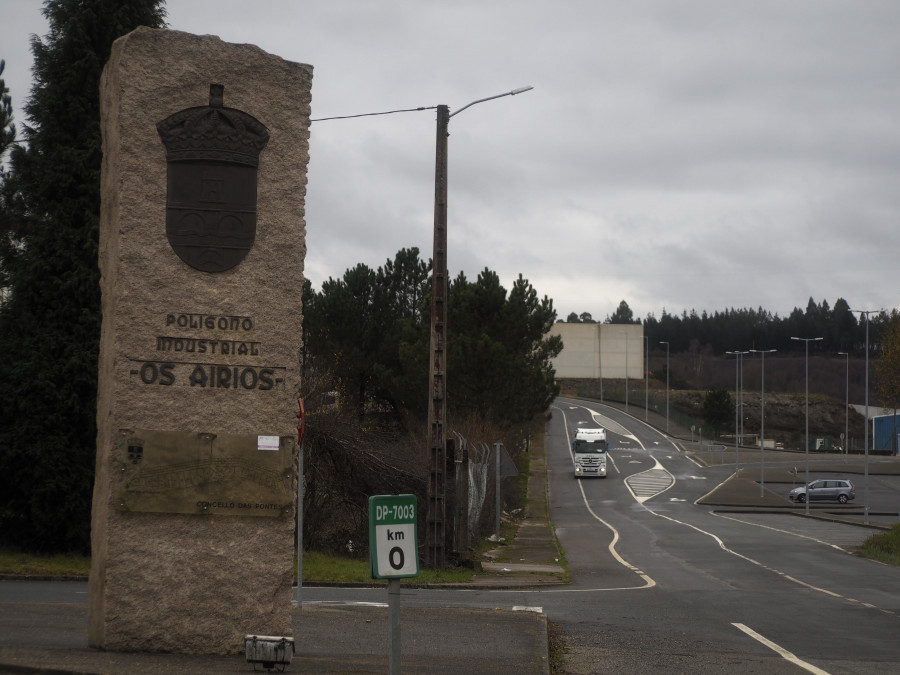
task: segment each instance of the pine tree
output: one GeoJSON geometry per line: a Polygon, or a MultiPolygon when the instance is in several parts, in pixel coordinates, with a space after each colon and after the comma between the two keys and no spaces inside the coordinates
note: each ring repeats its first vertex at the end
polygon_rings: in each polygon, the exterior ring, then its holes
{"type": "MultiPolygon", "coordinates": [[[[8,89],[5,84],[4,80],[0,77],[0,160],[2,160],[9,146],[15,141],[16,135],[16,131],[13,117],[12,100],[8,89]]],[[[5,68],[5,61],[0,60],[0,75],[1,77],[5,68]]]]}
{"type": "MultiPolygon", "coordinates": [[[[4,80],[0,77],[0,304],[5,300],[9,284],[8,275],[8,269],[4,262],[11,257],[12,249],[16,244],[12,235],[13,222],[10,204],[12,200],[11,186],[8,182],[8,174],[3,164],[7,153],[15,143],[16,137],[16,129],[13,117],[12,99],[4,80]]],[[[1,77],[5,68],[5,61],[0,60],[0,75],[1,77]]]]}
{"type": "Polygon", "coordinates": [[[0,309],[0,439],[0,542],[38,551],[87,551],[96,437],[97,362],[100,320],[99,270],[97,261],[100,200],[101,144],[99,110],[99,79],[114,40],[139,26],[162,27],[165,14],[161,0],[47,0],[42,11],[50,26],[45,38],[32,38],[35,83],[26,107],[25,144],[13,148],[7,188],[16,196],[14,208],[16,246],[10,247],[0,264],[9,275],[9,295],[0,309]]]}

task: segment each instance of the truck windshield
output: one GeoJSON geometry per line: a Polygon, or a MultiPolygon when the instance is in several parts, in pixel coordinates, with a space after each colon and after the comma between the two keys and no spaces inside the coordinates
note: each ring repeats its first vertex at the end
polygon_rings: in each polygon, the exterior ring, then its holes
{"type": "Polygon", "coordinates": [[[595,440],[597,441],[575,440],[575,452],[584,454],[587,453],[606,453],[607,449],[607,445],[605,441],[595,440]]]}

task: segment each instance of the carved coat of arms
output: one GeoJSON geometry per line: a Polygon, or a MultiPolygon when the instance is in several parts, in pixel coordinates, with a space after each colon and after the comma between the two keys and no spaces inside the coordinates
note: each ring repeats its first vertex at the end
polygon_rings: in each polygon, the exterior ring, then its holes
{"type": "Polygon", "coordinates": [[[267,128],[251,115],[236,109],[223,107],[224,85],[211,84],[209,106],[189,108],[175,113],[157,124],[157,129],[167,152],[167,201],[166,234],[172,248],[185,263],[198,270],[211,273],[223,272],[237,266],[246,256],[254,243],[256,231],[257,179],[259,157],[269,138],[267,128]]]}

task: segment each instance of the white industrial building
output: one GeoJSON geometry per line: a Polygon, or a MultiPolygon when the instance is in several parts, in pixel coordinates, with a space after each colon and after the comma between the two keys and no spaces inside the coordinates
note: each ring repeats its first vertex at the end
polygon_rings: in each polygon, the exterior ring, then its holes
{"type": "Polygon", "coordinates": [[[642,324],[609,324],[555,323],[550,330],[550,335],[559,335],[563,342],[563,350],[552,362],[557,378],[625,379],[627,373],[629,379],[643,379],[645,375],[645,344],[642,324]]]}

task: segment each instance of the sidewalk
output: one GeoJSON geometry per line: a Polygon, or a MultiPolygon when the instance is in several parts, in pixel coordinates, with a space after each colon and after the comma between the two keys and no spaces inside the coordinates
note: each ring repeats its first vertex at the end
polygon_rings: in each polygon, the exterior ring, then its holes
{"type": "MultiPolygon", "coordinates": [[[[0,605],[0,673],[147,675],[168,675],[174,673],[191,673],[195,675],[222,675],[253,672],[244,656],[195,656],[175,654],[102,652],[86,647],[87,604],[83,603],[46,604],[38,603],[4,603],[0,605]]],[[[487,609],[401,608],[402,671],[409,673],[507,673],[515,675],[526,673],[548,674],[546,616],[530,612],[487,609]]],[[[295,610],[293,624],[296,653],[286,673],[386,673],[389,665],[388,608],[381,607],[337,606],[315,605],[295,610]]]]}
{"type": "Polygon", "coordinates": [[[529,587],[568,582],[568,574],[560,563],[561,557],[549,517],[549,501],[546,459],[542,443],[540,448],[532,451],[527,491],[527,502],[524,508],[524,517],[512,542],[489,551],[486,555],[491,561],[482,563],[483,574],[478,575],[472,583],[477,586],[488,587],[529,587]]]}

